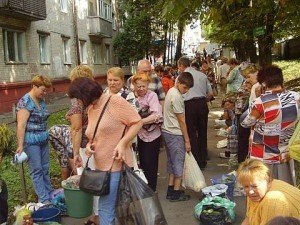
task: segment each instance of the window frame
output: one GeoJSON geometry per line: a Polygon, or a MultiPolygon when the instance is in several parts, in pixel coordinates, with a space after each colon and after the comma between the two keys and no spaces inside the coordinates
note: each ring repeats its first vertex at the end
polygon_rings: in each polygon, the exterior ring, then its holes
{"type": "Polygon", "coordinates": [[[106,64],[110,64],[111,62],[111,55],[110,48],[110,44],[105,44],[105,62],[106,64]]]}
{"type": "Polygon", "coordinates": [[[43,64],[50,64],[51,57],[50,44],[50,34],[44,33],[40,33],[38,34],[39,36],[39,45],[40,59],[40,63],[43,64]],[[45,41],[45,47],[44,45],[45,49],[43,53],[42,51],[41,44],[41,40],[42,38],[46,38],[44,39],[45,41]],[[46,58],[44,62],[42,58],[46,58]],[[45,54],[44,57],[42,57],[42,54],[45,54]]]}
{"type": "Polygon", "coordinates": [[[68,0],[60,0],[60,10],[61,12],[68,13],[68,0]]]}
{"type": "Polygon", "coordinates": [[[3,36],[3,41],[4,59],[5,63],[9,63],[18,64],[27,63],[26,54],[26,36],[24,31],[4,28],[2,32],[3,36]],[[9,50],[11,46],[10,46],[8,38],[8,32],[12,33],[13,35],[13,45],[14,56],[14,60],[10,60],[10,50],[9,50]]]}
{"type": "Polygon", "coordinates": [[[79,40],[79,46],[80,62],[83,64],[87,64],[87,58],[88,60],[87,51],[87,41],[85,40],[79,40]]]}
{"type": "Polygon", "coordinates": [[[92,42],[92,58],[93,64],[97,65],[101,65],[103,63],[102,61],[101,48],[101,44],[96,42],[92,42]],[[98,56],[99,54],[98,61],[94,60],[97,58],[95,58],[96,54],[96,50],[98,50],[98,56]],[[95,48],[96,47],[98,48],[95,48]]]}
{"type": "Polygon", "coordinates": [[[64,59],[63,57],[64,64],[72,64],[71,59],[71,50],[70,41],[70,37],[62,36],[63,53],[63,55],[64,59]]]}
{"type": "Polygon", "coordinates": [[[107,1],[103,0],[99,0],[99,15],[101,18],[110,22],[112,22],[112,4],[110,0],[107,1]]]}

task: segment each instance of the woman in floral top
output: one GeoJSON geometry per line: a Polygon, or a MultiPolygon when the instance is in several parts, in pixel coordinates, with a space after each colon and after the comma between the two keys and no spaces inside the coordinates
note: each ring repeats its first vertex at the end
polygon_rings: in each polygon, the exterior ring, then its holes
{"type": "Polygon", "coordinates": [[[249,157],[261,160],[269,166],[274,178],[282,180],[294,185],[295,185],[295,179],[294,162],[289,156],[288,143],[295,129],[295,125],[297,122],[300,115],[300,97],[298,93],[285,90],[283,86],[283,79],[282,70],[276,66],[272,65],[265,68],[259,72],[258,76],[266,74],[268,76],[264,76],[264,81],[267,91],[255,100],[249,109],[249,113],[243,121],[241,125],[244,127],[252,127],[249,142],[249,157]]]}
{"type": "Polygon", "coordinates": [[[51,82],[43,76],[37,75],[31,81],[32,89],[19,100],[17,107],[17,132],[18,144],[17,153],[19,154],[24,151],[27,153],[31,179],[32,179],[35,191],[38,197],[38,201],[46,204],[50,203],[51,196],[53,189],[50,181],[49,170],[49,153],[48,142],[49,136],[47,130],[47,120],[49,113],[44,99],[47,93],[47,89],[51,87],[51,82]]]}

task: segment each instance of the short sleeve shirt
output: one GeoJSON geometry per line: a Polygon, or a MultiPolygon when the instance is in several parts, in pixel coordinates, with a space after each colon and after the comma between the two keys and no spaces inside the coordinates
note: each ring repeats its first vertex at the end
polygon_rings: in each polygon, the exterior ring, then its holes
{"type": "Polygon", "coordinates": [[[38,108],[33,100],[30,96],[28,92],[20,99],[17,105],[17,111],[18,111],[22,109],[26,109],[30,113],[25,130],[24,143],[28,145],[39,145],[46,144],[48,141],[49,137],[47,129],[47,120],[50,114],[47,108],[46,104],[44,100],[40,100],[40,108],[38,108]]]}
{"type": "Polygon", "coordinates": [[[164,122],[162,128],[163,131],[176,135],[182,135],[182,133],[176,114],[180,114],[184,113],[185,108],[184,107],[184,100],[182,95],[176,87],[172,87],[168,92],[165,99],[164,108],[164,122]]]}

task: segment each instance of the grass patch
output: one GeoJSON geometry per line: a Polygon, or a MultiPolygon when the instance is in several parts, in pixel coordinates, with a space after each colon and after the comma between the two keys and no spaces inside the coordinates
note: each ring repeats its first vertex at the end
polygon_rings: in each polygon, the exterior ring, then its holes
{"type": "MultiPolygon", "coordinates": [[[[9,224],[12,224],[13,220],[12,214],[15,206],[24,204],[22,196],[22,189],[20,171],[20,165],[12,165],[11,160],[12,162],[12,156],[6,156],[0,165],[0,170],[1,178],[3,178],[7,184],[8,189],[9,217],[9,224]]],[[[54,188],[60,188],[61,184],[60,167],[58,162],[58,158],[55,151],[50,146],[50,172],[51,182],[54,188]]],[[[25,163],[24,166],[28,202],[37,202],[37,197],[34,191],[31,180],[29,175],[29,171],[28,164],[25,163]]],[[[65,119],[66,110],[65,110],[54,113],[51,114],[48,120],[48,128],[54,125],[59,124],[69,124],[65,119]]],[[[12,148],[16,149],[16,134],[14,134],[15,138],[13,143],[12,148]]]]}

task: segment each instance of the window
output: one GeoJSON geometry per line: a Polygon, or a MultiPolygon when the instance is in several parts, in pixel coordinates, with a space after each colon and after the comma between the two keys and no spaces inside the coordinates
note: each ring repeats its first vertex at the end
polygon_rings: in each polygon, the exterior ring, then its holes
{"type": "Polygon", "coordinates": [[[97,14],[97,5],[96,0],[89,0],[88,3],[88,15],[91,16],[96,16],[97,14]]]}
{"type": "Polygon", "coordinates": [[[70,64],[71,62],[70,46],[70,38],[64,37],[62,39],[63,43],[63,47],[64,61],[65,64],[70,64]]]}
{"type": "Polygon", "coordinates": [[[101,62],[101,45],[97,43],[93,43],[92,45],[93,57],[93,63],[96,64],[100,64],[101,62]]]}
{"type": "Polygon", "coordinates": [[[112,21],[112,9],[110,0],[108,1],[100,0],[99,3],[100,3],[99,8],[100,6],[100,17],[109,21],[112,21]]]}
{"type": "Polygon", "coordinates": [[[112,27],[115,31],[116,29],[116,19],[114,14],[112,14],[112,27]]]}
{"type": "Polygon", "coordinates": [[[40,63],[50,63],[50,36],[47,34],[39,34],[39,42],[40,58],[40,63]]]}
{"type": "Polygon", "coordinates": [[[79,48],[80,52],[80,61],[81,63],[85,63],[86,65],[87,61],[87,52],[86,45],[86,41],[81,41],[80,39],[80,44],[79,48]]]}
{"type": "Polygon", "coordinates": [[[24,62],[26,61],[25,50],[25,33],[20,31],[8,30],[3,30],[3,39],[4,51],[5,61],[8,62],[24,62]]]}
{"type": "Polygon", "coordinates": [[[67,13],[68,12],[67,8],[68,4],[67,6],[67,0],[60,0],[61,10],[63,12],[67,13]]]}
{"type": "Polygon", "coordinates": [[[105,62],[106,64],[110,64],[110,45],[105,45],[106,54],[105,55],[105,62]]]}

